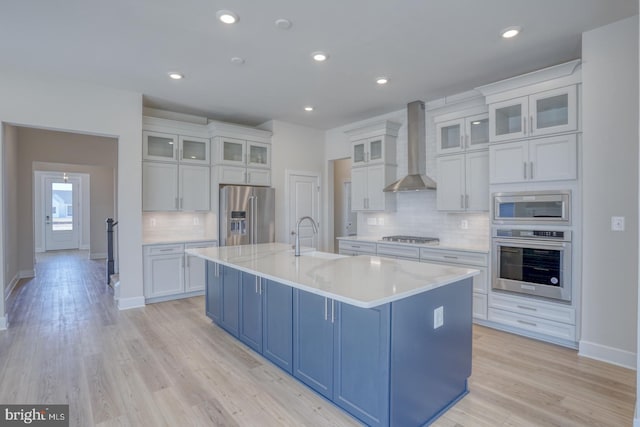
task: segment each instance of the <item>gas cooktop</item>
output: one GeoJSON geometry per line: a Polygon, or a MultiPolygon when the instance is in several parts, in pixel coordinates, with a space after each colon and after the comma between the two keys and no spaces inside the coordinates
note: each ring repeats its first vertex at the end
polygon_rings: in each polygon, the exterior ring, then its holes
{"type": "Polygon", "coordinates": [[[385,241],[405,243],[420,244],[430,244],[434,245],[439,243],[439,239],[432,237],[411,236],[401,235],[395,235],[391,236],[386,236],[382,237],[382,240],[385,241]]]}

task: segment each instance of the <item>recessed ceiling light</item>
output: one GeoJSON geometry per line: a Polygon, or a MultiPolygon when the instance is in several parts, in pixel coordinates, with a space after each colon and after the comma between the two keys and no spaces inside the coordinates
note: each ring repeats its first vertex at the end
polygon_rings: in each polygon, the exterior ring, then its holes
{"type": "Polygon", "coordinates": [[[292,24],[292,22],[291,21],[287,19],[281,18],[282,19],[277,19],[275,22],[275,26],[280,29],[287,30],[291,28],[292,24]]]}
{"type": "Polygon", "coordinates": [[[216,17],[222,22],[226,24],[232,24],[236,23],[239,19],[237,15],[233,12],[228,10],[220,10],[216,13],[216,17]]]}
{"type": "Polygon", "coordinates": [[[376,83],[379,85],[384,85],[388,83],[388,78],[384,77],[380,77],[376,79],[376,83]]]}
{"type": "Polygon", "coordinates": [[[315,109],[311,106],[305,106],[304,109],[305,111],[310,112],[314,110],[315,109]]]}
{"type": "Polygon", "coordinates": [[[174,72],[170,72],[169,75],[170,78],[176,80],[180,80],[184,78],[184,75],[180,73],[174,72]]]}
{"type": "Polygon", "coordinates": [[[318,51],[311,54],[314,60],[318,62],[322,62],[328,59],[328,54],[325,53],[320,51],[318,51]]]}
{"type": "Polygon", "coordinates": [[[239,57],[232,57],[231,60],[232,63],[236,65],[241,65],[245,63],[245,61],[243,58],[239,57]]]}
{"type": "Polygon", "coordinates": [[[506,38],[512,38],[518,35],[521,31],[521,27],[517,26],[512,26],[506,28],[501,31],[501,37],[506,38]]]}

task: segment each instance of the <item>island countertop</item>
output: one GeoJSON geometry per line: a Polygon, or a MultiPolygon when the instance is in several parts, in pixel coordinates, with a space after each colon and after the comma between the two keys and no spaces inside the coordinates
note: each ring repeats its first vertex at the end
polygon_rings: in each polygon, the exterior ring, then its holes
{"type": "Polygon", "coordinates": [[[358,256],[354,257],[321,252],[305,249],[299,257],[295,257],[290,245],[282,243],[267,243],[263,244],[187,249],[186,253],[217,263],[319,295],[362,308],[372,308],[440,287],[479,274],[478,270],[473,269],[387,258],[375,256],[358,256]]]}

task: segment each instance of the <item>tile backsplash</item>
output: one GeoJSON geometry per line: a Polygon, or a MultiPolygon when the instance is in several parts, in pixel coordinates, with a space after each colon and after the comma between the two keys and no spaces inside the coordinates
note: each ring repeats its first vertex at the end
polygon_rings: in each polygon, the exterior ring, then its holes
{"type": "Polygon", "coordinates": [[[177,212],[173,213],[169,212],[145,212],[143,215],[143,232],[145,240],[157,240],[161,239],[172,240],[180,240],[217,239],[217,214],[210,212],[177,212]]]}
{"type": "Polygon", "coordinates": [[[466,245],[482,247],[489,247],[489,216],[487,212],[473,213],[450,213],[438,211],[436,205],[436,191],[423,191],[421,192],[411,192],[397,193],[397,208],[395,212],[358,213],[358,235],[363,236],[381,237],[388,235],[408,235],[434,237],[438,237],[443,245],[466,245]],[[466,224],[466,229],[462,227],[466,224]]]}

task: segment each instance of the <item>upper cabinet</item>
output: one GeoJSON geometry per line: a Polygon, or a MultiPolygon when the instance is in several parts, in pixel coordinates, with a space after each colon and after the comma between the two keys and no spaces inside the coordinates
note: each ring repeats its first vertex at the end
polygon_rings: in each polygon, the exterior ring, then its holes
{"type": "Polygon", "coordinates": [[[436,123],[437,154],[457,153],[466,150],[470,150],[487,149],[489,142],[489,117],[487,113],[484,113],[461,118],[436,123]]]}
{"type": "Polygon", "coordinates": [[[143,159],[147,160],[166,161],[173,162],[177,160],[178,139],[178,135],[157,132],[145,131],[143,133],[143,159]]]}
{"type": "Polygon", "coordinates": [[[578,122],[577,93],[576,85],[569,86],[533,94],[504,101],[489,104],[490,118],[490,138],[492,142],[498,142],[565,132],[576,131],[578,122]]]}
{"type": "Polygon", "coordinates": [[[200,138],[188,136],[179,136],[179,153],[178,158],[181,163],[186,163],[208,165],[210,164],[210,142],[208,138],[200,138]]]}
{"type": "Polygon", "coordinates": [[[270,167],[271,148],[270,144],[228,137],[216,137],[214,141],[218,151],[217,156],[217,163],[222,164],[236,166],[266,168],[270,167]]]}
{"type": "Polygon", "coordinates": [[[351,141],[352,155],[352,181],[351,206],[353,211],[382,211],[395,210],[395,193],[384,193],[383,189],[396,180],[396,140],[400,124],[385,120],[364,127],[351,130],[346,132],[351,141]]]}

